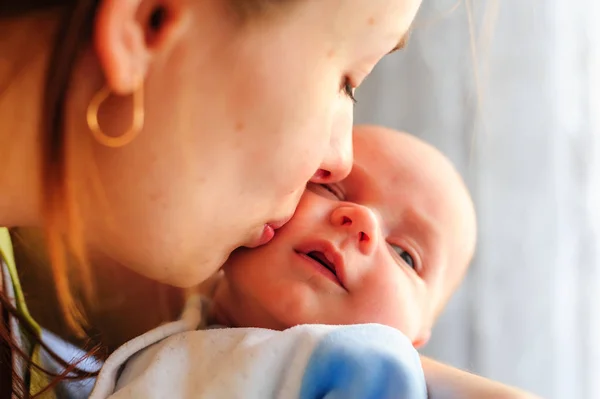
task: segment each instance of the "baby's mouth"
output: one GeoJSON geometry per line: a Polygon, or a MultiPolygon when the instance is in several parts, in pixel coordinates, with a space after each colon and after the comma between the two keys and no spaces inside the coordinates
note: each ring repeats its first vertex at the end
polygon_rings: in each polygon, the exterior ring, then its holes
{"type": "Polygon", "coordinates": [[[336,271],[335,264],[330,260],[327,257],[323,252],[317,251],[312,251],[306,254],[306,255],[316,261],[322,265],[336,276],[336,278],[338,277],[336,271]]]}
{"type": "Polygon", "coordinates": [[[340,286],[345,290],[348,291],[345,285],[345,268],[343,255],[339,252],[335,246],[326,240],[317,240],[306,243],[293,250],[316,268],[322,274],[340,286]]]}

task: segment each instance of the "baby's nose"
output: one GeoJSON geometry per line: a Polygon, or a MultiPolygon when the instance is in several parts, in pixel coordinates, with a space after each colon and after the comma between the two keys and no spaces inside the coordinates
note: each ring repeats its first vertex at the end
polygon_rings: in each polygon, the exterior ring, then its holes
{"type": "Polygon", "coordinates": [[[369,255],[375,250],[377,238],[377,227],[378,225],[376,217],[372,210],[364,206],[356,204],[344,204],[335,209],[332,213],[330,219],[333,225],[343,230],[347,233],[350,240],[364,255],[369,255]]]}

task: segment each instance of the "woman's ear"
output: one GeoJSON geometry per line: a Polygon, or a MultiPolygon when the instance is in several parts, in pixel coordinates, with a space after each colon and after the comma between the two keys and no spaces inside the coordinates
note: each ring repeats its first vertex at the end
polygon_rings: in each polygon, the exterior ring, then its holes
{"type": "Polygon", "coordinates": [[[107,84],[113,93],[123,95],[132,93],[145,79],[152,62],[161,52],[166,50],[181,33],[183,29],[176,29],[183,25],[183,17],[182,2],[177,0],[101,0],[99,5],[94,24],[94,43],[97,55],[107,84]]]}
{"type": "Polygon", "coordinates": [[[432,330],[428,329],[419,334],[415,340],[413,340],[413,346],[418,349],[426,345],[429,340],[431,336],[431,331],[432,330]]]}

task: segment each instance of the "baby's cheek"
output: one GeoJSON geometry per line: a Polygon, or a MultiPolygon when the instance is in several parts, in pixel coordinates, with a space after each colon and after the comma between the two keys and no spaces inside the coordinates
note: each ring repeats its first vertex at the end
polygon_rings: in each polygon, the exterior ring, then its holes
{"type": "Polygon", "coordinates": [[[270,298],[270,302],[273,316],[286,328],[301,324],[309,324],[314,323],[321,318],[319,311],[319,303],[313,291],[304,284],[300,283],[293,283],[286,285],[282,284],[276,298],[270,298]]]}
{"type": "Polygon", "coordinates": [[[368,322],[378,323],[397,328],[403,327],[409,315],[406,310],[407,302],[411,302],[408,298],[404,298],[401,294],[403,287],[399,284],[395,283],[392,277],[379,274],[376,276],[371,276],[362,280],[367,288],[362,301],[363,303],[359,305],[361,309],[361,316],[369,319],[368,322]]]}

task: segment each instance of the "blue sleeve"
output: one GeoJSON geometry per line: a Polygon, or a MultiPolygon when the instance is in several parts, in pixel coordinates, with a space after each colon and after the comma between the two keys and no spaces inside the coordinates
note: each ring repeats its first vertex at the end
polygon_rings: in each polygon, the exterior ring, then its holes
{"type": "Polygon", "coordinates": [[[299,399],[384,399],[388,398],[407,399],[427,399],[427,394],[424,376],[418,353],[406,337],[390,327],[372,324],[351,326],[335,330],[325,336],[314,349],[308,363],[302,380],[299,399]]]}

